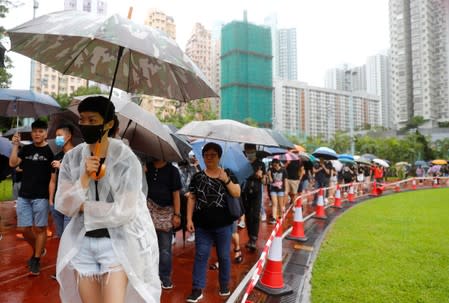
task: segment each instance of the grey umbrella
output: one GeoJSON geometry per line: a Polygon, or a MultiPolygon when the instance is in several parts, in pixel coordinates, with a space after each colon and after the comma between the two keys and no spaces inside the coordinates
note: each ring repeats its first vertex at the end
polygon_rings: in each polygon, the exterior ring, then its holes
{"type": "Polygon", "coordinates": [[[250,143],[258,145],[275,146],[279,146],[279,145],[264,129],[253,127],[233,120],[223,119],[221,120],[193,121],[189,123],[176,132],[176,134],[187,135],[185,136],[200,138],[206,138],[218,140],[245,143],[250,143]]]}
{"type": "MultiPolygon", "coordinates": [[[[182,160],[181,154],[170,133],[158,119],[154,114],[142,108],[138,105],[125,98],[114,98],[113,96],[112,101],[114,104],[119,123],[119,128],[118,137],[127,140],[131,148],[140,155],[150,156],[158,159],[162,159],[171,162],[178,162],[182,160]]],[[[77,96],[68,108],[77,114],[77,105],[80,101],[89,96],[77,96]]]]}
{"type": "Polygon", "coordinates": [[[36,117],[48,115],[59,110],[60,106],[55,99],[48,95],[34,92],[30,90],[25,90],[4,88],[0,88],[0,116],[15,117],[36,117]]]}
{"type": "Polygon", "coordinates": [[[175,41],[170,38],[160,31],[148,26],[137,24],[119,15],[101,16],[85,12],[68,10],[44,15],[16,27],[8,31],[11,42],[11,50],[23,54],[57,70],[64,74],[68,74],[110,85],[129,92],[141,93],[185,101],[218,96],[208,84],[204,75],[188,56],[184,54],[175,41]]]}
{"type": "Polygon", "coordinates": [[[278,143],[281,148],[294,149],[295,147],[296,146],[281,133],[278,131],[267,128],[264,128],[265,131],[278,143]]]}

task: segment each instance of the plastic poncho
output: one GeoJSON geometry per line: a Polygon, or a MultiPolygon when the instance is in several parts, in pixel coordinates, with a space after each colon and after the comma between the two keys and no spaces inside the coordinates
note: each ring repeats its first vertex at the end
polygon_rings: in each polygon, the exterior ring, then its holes
{"type": "Polygon", "coordinates": [[[158,272],[159,254],[156,233],[146,203],[146,198],[142,191],[142,166],[132,151],[119,140],[109,138],[109,145],[105,161],[106,169],[106,175],[98,181],[99,201],[95,201],[95,183],[91,181],[88,189],[84,190],[81,186],[79,179],[85,168],[85,160],[91,153],[88,145],[84,143],[77,146],[65,155],[59,174],[58,187],[55,199],[57,210],[72,218],[61,238],[58,252],[57,265],[57,279],[60,285],[60,296],[63,303],[68,302],[73,303],[82,302],[78,292],[77,282],[70,261],[77,254],[86,231],[102,228],[108,228],[113,248],[129,279],[125,301],[130,303],[151,302],[160,302],[161,287],[158,272]],[[109,204],[106,200],[111,193],[114,201],[109,204]],[[84,202],[84,213],[79,213],[79,207],[84,202]]]}

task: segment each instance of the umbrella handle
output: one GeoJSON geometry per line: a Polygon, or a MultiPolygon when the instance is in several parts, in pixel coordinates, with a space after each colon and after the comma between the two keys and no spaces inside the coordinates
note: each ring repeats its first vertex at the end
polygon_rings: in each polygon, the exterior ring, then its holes
{"type": "MultiPolygon", "coordinates": [[[[90,178],[96,181],[97,181],[104,177],[106,172],[106,165],[103,163],[102,163],[97,172],[93,172],[90,174],[90,178]]],[[[100,144],[98,141],[95,146],[94,155],[97,156],[99,155],[99,150],[100,144]]]]}

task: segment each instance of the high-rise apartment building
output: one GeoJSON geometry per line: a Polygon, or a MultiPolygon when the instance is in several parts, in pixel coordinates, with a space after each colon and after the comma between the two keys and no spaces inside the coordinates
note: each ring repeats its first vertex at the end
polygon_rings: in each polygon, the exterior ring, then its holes
{"type": "Polygon", "coordinates": [[[325,88],[348,91],[366,91],[366,66],[364,65],[357,67],[353,67],[351,68],[346,64],[341,67],[335,68],[330,69],[326,71],[324,84],[325,88]]]}
{"type": "Polygon", "coordinates": [[[395,125],[399,128],[404,126],[413,117],[422,116],[426,122],[423,127],[437,127],[439,122],[449,122],[448,63],[449,2],[441,0],[389,0],[391,59],[391,86],[395,125]]]}
{"type": "Polygon", "coordinates": [[[379,126],[381,122],[378,114],[380,110],[380,102],[378,96],[369,95],[365,92],[352,92],[309,86],[305,83],[297,81],[276,80],[274,84],[275,90],[275,99],[273,107],[274,123],[273,128],[282,132],[294,135],[321,136],[328,140],[334,137],[337,131],[345,131],[349,132],[352,124],[353,129],[364,128],[370,126],[379,126]]]}
{"type": "MultiPolygon", "coordinates": [[[[167,15],[161,11],[157,9],[149,9],[147,15],[144,20],[144,24],[150,26],[159,30],[165,33],[166,35],[176,41],[176,25],[173,17],[167,15]]],[[[165,98],[155,96],[141,95],[141,106],[147,110],[159,115],[164,116],[170,115],[176,113],[177,109],[181,106],[177,101],[173,101],[165,98]]]]}
{"type": "MultiPolygon", "coordinates": [[[[67,75],[64,75],[57,71],[49,67],[38,62],[33,62],[34,65],[32,74],[31,85],[31,89],[37,92],[43,93],[51,95],[66,94],[70,95],[76,91],[80,87],[85,87],[89,84],[87,80],[67,75]]],[[[86,11],[102,15],[106,15],[107,9],[107,5],[106,1],[100,0],[64,0],[64,9],[68,10],[72,9],[86,11]]]]}
{"type": "Polygon", "coordinates": [[[367,58],[366,66],[367,94],[376,95],[380,97],[381,109],[380,113],[381,115],[382,126],[389,129],[394,128],[393,111],[391,102],[390,87],[390,64],[388,55],[382,54],[377,54],[367,58]]]}
{"type": "Polygon", "coordinates": [[[272,14],[264,19],[264,24],[271,29],[273,61],[273,79],[297,80],[297,47],[296,28],[278,29],[277,20],[277,14],[272,14]]]}
{"type": "Polygon", "coordinates": [[[167,15],[161,11],[157,9],[150,9],[147,15],[144,20],[144,24],[160,30],[174,40],[176,40],[176,25],[173,17],[167,15]]]}
{"type": "Polygon", "coordinates": [[[290,28],[288,29],[279,29],[277,32],[277,44],[278,50],[277,52],[278,56],[274,58],[277,61],[276,66],[277,68],[276,73],[276,77],[281,79],[290,80],[297,80],[297,49],[296,28],[290,28]]]}
{"type": "MultiPolygon", "coordinates": [[[[196,23],[189,39],[187,43],[185,52],[192,60],[203,72],[209,83],[216,92],[219,92],[220,50],[220,44],[218,39],[213,39],[211,31],[207,30],[202,24],[196,23]]],[[[208,98],[206,103],[212,110],[218,113],[219,106],[217,98],[208,98]]]]}
{"type": "Polygon", "coordinates": [[[248,23],[245,12],[244,21],[234,21],[223,26],[222,31],[221,60],[221,118],[226,119],[233,119],[241,122],[250,119],[265,127],[271,127],[272,123],[272,54],[271,33],[269,28],[248,23]]]}
{"type": "Polygon", "coordinates": [[[192,34],[188,40],[186,45],[185,52],[192,60],[195,64],[199,67],[206,77],[206,79],[210,82],[212,78],[212,67],[211,63],[212,59],[212,47],[211,32],[206,29],[202,24],[196,23],[193,30],[192,34]]]}

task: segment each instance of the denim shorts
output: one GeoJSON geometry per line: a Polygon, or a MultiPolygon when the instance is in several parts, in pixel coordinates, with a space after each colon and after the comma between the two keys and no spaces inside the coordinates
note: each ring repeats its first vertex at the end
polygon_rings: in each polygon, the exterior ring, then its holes
{"type": "Polygon", "coordinates": [[[285,195],[284,191],[278,191],[280,192],[272,191],[270,193],[271,196],[275,196],[282,197],[285,195]]]}
{"type": "Polygon", "coordinates": [[[48,220],[49,204],[48,199],[30,199],[26,198],[18,197],[16,205],[17,223],[17,227],[29,227],[33,226],[40,227],[44,227],[48,226],[48,220]]]}
{"type": "Polygon", "coordinates": [[[103,275],[103,274],[112,272],[123,271],[123,269],[113,249],[111,239],[107,237],[96,238],[92,237],[84,237],[78,254],[72,259],[70,264],[72,268],[78,272],[81,277],[90,277],[103,275]]]}

